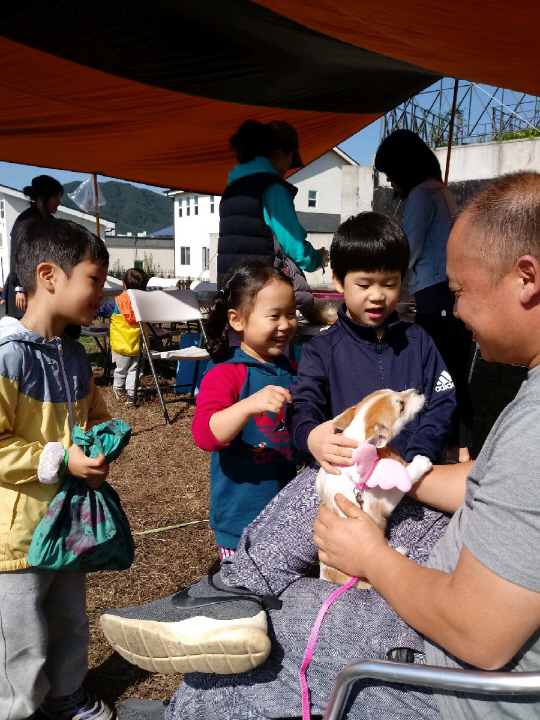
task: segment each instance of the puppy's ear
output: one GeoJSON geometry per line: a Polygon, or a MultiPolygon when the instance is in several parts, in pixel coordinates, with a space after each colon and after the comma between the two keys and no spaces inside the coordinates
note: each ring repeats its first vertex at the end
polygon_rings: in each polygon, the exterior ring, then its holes
{"type": "Polygon", "coordinates": [[[389,428],[385,425],[378,422],[373,428],[369,428],[367,432],[368,440],[367,438],[366,442],[372,444],[377,448],[381,448],[386,446],[391,439],[391,432],[389,428]]]}
{"type": "Polygon", "coordinates": [[[346,410],[342,413],[334,418],[332,421],[333,424],[337,429],[344,430],[350,425],[354,418],[356,411],[357,406],[355,405],[346,410]]]}

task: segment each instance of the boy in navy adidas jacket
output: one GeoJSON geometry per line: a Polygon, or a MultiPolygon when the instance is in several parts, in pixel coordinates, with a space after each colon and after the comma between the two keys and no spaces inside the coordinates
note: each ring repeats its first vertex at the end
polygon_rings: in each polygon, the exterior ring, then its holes
{"type": "Polygon", "coordinates": [[[391,443],[408,463],[418,454],[428,456],[433,463],[440,462],[449,438],[451,417],[456,405],[453,382],[431,338],[421,327],[400,320],[395,310],[403,278],[409,263],[409,245],[401,228],[388,217],[372,212],[365,212],[342,223],[333,239],[330,255],[334,286],[344,294],[344,304],[338,312],[338,321],[304,346],[299,364],[297,380],[290,387],[293,402],[288,411],[287,422],[296,448],[310,452],[326,471],[337,472],[330,464],[350,464],[351,449],[358,444],[335,431],[331,419],[376,390],[388,388],[398,391],[417,387],[425,394],[426,402],[423,410],[391,443]]]}

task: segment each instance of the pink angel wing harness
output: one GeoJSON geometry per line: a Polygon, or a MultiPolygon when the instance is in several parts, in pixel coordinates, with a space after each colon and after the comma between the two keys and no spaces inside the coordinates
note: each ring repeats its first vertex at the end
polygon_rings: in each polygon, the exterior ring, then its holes
{"type": "Polygon", "coordinates": [[[379,458],[376,448],[369,443],[365,443],[354,450],[352,456],[353,466],[340,468],[342,473],[352,482],[356,490],[361,491],[367,488],[371,489],[377,487],[386,490],[397,488],[404,493],[408,492],[412,486],[409,474],[403,464],[391,459],[379,458]]]}
{"type": "MultiPolygon", "coordinates": [[[[391,459],[379,458],[375,446],[369,443],[365,443],[354,450],[352,456],[353,466],[341,466],[340,471],[351,481],[358,492],[377,487],[386,490],[397,488],[404,493],[408,492],[412,486],[410,477],[405,467],[400,463],[391,459]]],[[[302,700],[302,720],[309,720],[310,716],[309,690],[306,679],[306,672],[312,658],[319,631],[327,611],[336,599],[359,579],[353,576],[348,583],[337,590],[325,601],[318,614],[311,632],[303,662],[299,672],[302,700]]]]}

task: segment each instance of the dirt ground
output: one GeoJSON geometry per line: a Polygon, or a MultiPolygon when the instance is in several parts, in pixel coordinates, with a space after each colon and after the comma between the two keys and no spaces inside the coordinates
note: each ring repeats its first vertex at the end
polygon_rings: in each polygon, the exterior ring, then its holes
{"type": "MultiPolygon", "coordinates": [[[[113,652],[100,630],[99,617],[107,608],[137,605],[163,597],[199,579],[217,557],[213,536],[208,526],[209,478],[209,455],[194,446],[190,432],[194,403],[185,395],[180,403],[168,406],[173,424],[166,426],[157,397],[153,393],[136,409],[115,399],[110,385],[104,385],[102,391],[112,416],[124,419],[133,429],[131,443],[118,461],[111,466],[110,481],[119,492],[135,535],[136,557],[132,568],[122,573],[97,573],[88,576],[88,611],[91,625],[90,666],[86,686],[114,706],[127,697],[168,700],[179,686],[182,677],[151,674],[134,667],[113,652]],[[163,527],[191,523],[179,528],[157,531],[163,527]]],[[[523,368],[505,367],[478,360],[471,385],[475,406],[476,435],[474,451],[476,455],[494,421],[502,409],[515,395],[526,373],[523,368]]],[[[151,377],[144,377],[144,387],[152,387],[151,377]]]]}

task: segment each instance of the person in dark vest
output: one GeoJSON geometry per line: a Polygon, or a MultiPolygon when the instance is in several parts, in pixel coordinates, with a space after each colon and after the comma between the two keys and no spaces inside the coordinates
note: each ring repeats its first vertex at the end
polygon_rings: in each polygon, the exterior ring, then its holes
{"type": "Polygon", "coordinates": [[[314,299],[303,272],[312,272],[326,265],[329,252],[324,248],[317,250],[306,240],[307,233],[298,221],[294,206],[297,189],[283,178],[290,169],[304,167],[299,153],[298,136],[295,129],[285,121],[273,121],[266,124],[247,119],[230,140],[231,149],[236,152],[238,163],[229,174],[228,183],[220,204],[220,227],[217,258],[218,288],[222,286],[226,272],[241,259],[261,258],[285,272],[293,281],[297,307],[308,320],[314,316],[314,299]]]}
{"type": "Polygon", "coordinates": [[[63,186],[55,179],[46,175],[34,177],[30,186],[26,186],[23,190],[24,195],[31,200],[30,206],[17,217],[13,225],[11,232],[10,259],[10,271],[6,283],[8,287],[6,314],[17,319],[21,318],[26,310],[27,300],[25,289],[21,284],[15,270],[15,257],[20,227],[20,223],[31,218],[41,218],[52,217],[57,212],[63,193],[63,186]]]}
{"type": "MultiPolygon", "coordinates": [[[[37,218],[53,218],[59,207],[64,190],[60,182],[48,175],[34,177],[30,186],[26,186],[23,190],[24,195],[31,200],[30,206],[17,217],[13,225],[11,232],[10,259],[10,272],[6,280],[7,289],[6,306],[6,314],[17,319],[21,319],[26,311],[27,299],[25,288],[21,285],[15,269],[15,258],[20,232],[24,222],[37,218]]],[[[81,332],[81,326],[68,324],[64,332],[74,339],[78,339],[81,332]]]]}

